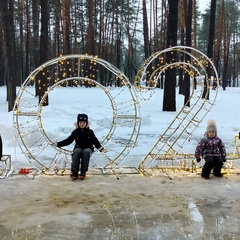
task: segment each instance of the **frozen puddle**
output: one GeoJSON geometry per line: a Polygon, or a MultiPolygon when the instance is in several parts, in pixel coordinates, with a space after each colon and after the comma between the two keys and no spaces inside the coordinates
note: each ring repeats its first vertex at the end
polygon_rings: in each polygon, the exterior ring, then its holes
{"type": "Polygon", "coordinates": [[[193,221],[200,223],[202,222],[203,224],[203,219],[204,221],[203,217],[199,211],[195,203],[191,202],[189,202],[188,207],[190,210],[190,215],[193,221]]]}

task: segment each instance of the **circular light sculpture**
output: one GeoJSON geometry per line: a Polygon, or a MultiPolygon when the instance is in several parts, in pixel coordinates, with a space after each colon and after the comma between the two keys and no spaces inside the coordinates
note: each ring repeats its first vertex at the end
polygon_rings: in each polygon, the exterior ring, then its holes
{"type": "Polygon", "coordinates": [[[28,161],[46,173],[57,173],[60,169],[64,170],[70,167],[73,145],[62,148],[54,147],[54,142],[62,140],[69,136],[74,127],[70,122],[76,120],[77,114],[83,112],[88,114],[92,128],[102,144],[108,148],[108,152],[106,154],[95,151],[91,158],[95,167],[103,169],[103,171],[109,171],[121,165],[135,145],[138,137],[141,122],[140,113],[140,108],[137,96],[127,77],[118,69],[108,62],[96,57],[85,55],[76,54],[63,56],[53,59],[41,65],[30,74],[22,85],[17,95],[14,107],[13,117],[15,137],[23,153],[27,157],[28,161]],[[40,100],[36,95],[36,81],[38,81],[38,87],[43,87],[39,75],[46,74],[48,81],[47,90],[40,100]],[[96,76],[100,68],[108,77],[108,83],[102,85],[96,76]],[[56,115],[54,125],[48,117],[52,114],[56,115]],[[93,112],[95,108],[91,108],[92,104],[98,105],[97,114],[93,112]],[[90,117],[98,115],[97,119],[90,117]],[[73,109],[68,112],[68,108],[73,109]],[[74,112],[73,116],[70,115],[74,112]]]}

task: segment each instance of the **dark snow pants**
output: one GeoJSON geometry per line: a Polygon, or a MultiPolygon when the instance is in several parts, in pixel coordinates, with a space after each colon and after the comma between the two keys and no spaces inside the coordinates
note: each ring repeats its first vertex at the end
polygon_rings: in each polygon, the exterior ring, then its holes
{"type": "Polygon", "coordinates": [[[83,150],[80,148],[75,148],[72,155],[72,161],[71,168],[72,174],[77,176],[80,168],[80,170],[81,174],[85,174],[88,170],[89,163],[90,157],[92,153],[92,150],[89,148],[83,149],[83,150]],[[81,164],[81,168],[80,166],[81,164]]]}
{"type": "Polygon", "coordinates": [[[211,172],[211,170],[213,170],[213,174],[217,176],[219,176],[221,174],[221,170],[223,165],[223,162],[222,157],[218,156],[206,156],[205,159],[205,163],[202,170],[202,176],[209,176],[211,172]]]}

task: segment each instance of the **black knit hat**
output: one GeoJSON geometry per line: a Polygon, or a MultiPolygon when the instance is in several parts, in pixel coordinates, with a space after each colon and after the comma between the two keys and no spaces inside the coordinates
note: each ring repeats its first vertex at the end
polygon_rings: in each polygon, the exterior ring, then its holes
{"type": "Polygon", "coordinates": [[[77,123],[81,122],[79,121],[83,121],[86,122],[88,125],[88,116],[85,114],[78,114],[77,119],[77,123]]]}

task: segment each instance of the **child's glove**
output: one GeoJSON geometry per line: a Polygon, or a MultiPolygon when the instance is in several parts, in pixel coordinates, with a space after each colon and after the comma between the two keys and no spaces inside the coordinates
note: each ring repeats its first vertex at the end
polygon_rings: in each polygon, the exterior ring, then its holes
{"type": "Polygon", "coordinates": [[[103,147],[98,150],[101,152],[106,153],[108,151],[106,147],[103,147]]]}
{"type": "Polygon", "coordinates": [[[201,161],[201,158],[197,158],[196,161],[199,162],[201,161]]]}
{"type": "Polygon", "coordinates": [[[226,157],[222,157],[223,162],[226,162],[226,157]]]}
{"type": "Polygon", "coordinates": [[[54,147],[58,147],[57,142],[53,142],[50,144],[54,147]]]}

